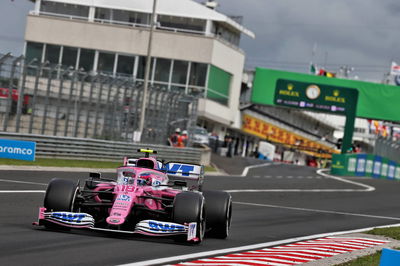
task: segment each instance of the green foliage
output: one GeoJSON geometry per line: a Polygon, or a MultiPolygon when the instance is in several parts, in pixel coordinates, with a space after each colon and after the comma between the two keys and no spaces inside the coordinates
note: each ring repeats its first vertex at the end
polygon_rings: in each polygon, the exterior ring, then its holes
{"type": "Polygon", "coordinates": [[[389,228],[376,228],[365,233],[375,235],[380,235],[392,238],[398,240],[400,240],[400,227],[393,227],[389,228]]]}

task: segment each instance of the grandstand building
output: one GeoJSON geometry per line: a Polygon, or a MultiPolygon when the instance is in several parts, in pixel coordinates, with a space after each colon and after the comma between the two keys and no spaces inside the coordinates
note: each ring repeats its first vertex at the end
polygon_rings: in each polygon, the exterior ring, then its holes
{"type": "MultiPolygon", "coordinates": [[[[245,55],[239,47],[241,35],[244,34],[254,38],[255,34],[231,18],[192,0],[159,0],[156,9],[156,26],[153,37],[151,74],[149,82],[154,86],[166,90],[183,91],[188,94],[201,94],[198,111],[200,121],[204,121],[213,126],[214,131],[223,132],[234,123],[239,111],[239,99],[245,55]]],[[[131,76],[139,85],[143,84],[153,2],[148,0],[121,0],[115,1],[93,0],[35,0],[35,9],[28,14],[25,38],[25,55],[28,62],[36,58],[41,61],[96,73],[102,73],[115,76],[131,76]]]]}

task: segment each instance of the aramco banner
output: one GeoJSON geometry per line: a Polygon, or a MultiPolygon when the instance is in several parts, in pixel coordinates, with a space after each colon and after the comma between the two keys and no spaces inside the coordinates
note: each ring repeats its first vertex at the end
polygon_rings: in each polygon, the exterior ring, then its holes
{"type": "Polygon", "coordinates": [[[34,161],[35,159],[35,154],[36,144],[35,142],[25,141],[10,140],[4,139],[0,139],[0,158],[4,158],[22,160],[34,161]]]}
{"type": "Polygon", "coordinates": [[[336,150],[332,148],[317,142],[296,134],[266,122],[260,119],[254,117],[247,114],[244,114],[242,118],[242,130],[248,133],[259,137],[265,140],[286,145],[303,150],[312,155],[315,156],[327,158],[330,158],[332,153],[336,153],[336,150]],[[321,155],[318,151],[322,151],[321,155]]]}

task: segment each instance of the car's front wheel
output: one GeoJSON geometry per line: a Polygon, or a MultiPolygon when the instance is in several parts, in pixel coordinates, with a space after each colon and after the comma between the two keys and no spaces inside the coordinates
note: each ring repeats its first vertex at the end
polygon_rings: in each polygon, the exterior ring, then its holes
{"type": "Polygon", "coordinates": [[[65,179],[53,178],[48,185],[45,196],[44,201],[44,206],[47,211],[67,211],[71,212],[74,208],[75,199],[78,191],[78,187],[73,181],[65,179]]]}
{"type": "MultiPolygon", "coordinates": [[[[182,192],[177,194],[174,200],[173,215],[173,222],[180,224],[195,222],[197,223],[196,234],[197,239],[196,243],[199,243],[204,239],[205,225],[204,198],[200,193],[190,192],[182,192]]],[[[185,241],[186,237],[181,236],[176,238],[179,241],[185,241]]]]}
{"type": "Polygon", "coordinates": [[[231,223],[232,211],[232,202],[231,195],[228,193],[223,191],[205,190],[202,192],[205,199],[206,224],[207,226],[207,235],[217,238],[224,239],[228,237],[231,223]]]}

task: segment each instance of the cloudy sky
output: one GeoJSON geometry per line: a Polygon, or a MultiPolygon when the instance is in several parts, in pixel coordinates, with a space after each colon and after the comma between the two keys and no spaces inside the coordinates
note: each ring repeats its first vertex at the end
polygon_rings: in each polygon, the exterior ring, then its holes
{"type": "MultiPolygon", "coordinates": [[[[218,0],[219,4],[218,11],[230,15],[240,15],[244,17],[243,24],[257,35],[255,40],[246,37],[242,38],[241,47],[247,53],[246,68],[252,69],[256,66],[302,72],[307,72],[311,61],[325,67],[329,70],[335,72],[342,66],[354,67],[353,75],[365,80],[380,80],[389,69],[392,60],[400,63],[400,0],[394,0],[238,0],[218,0]]],[[[33,4],[26,0],[0,0],[0,54],[10,51],[14,54],[20,54],[23,48],[23,38],[26,14],[33,8],[33,4]]],[[[207,0],[196,0],[201,3],[207,0]]]]}

